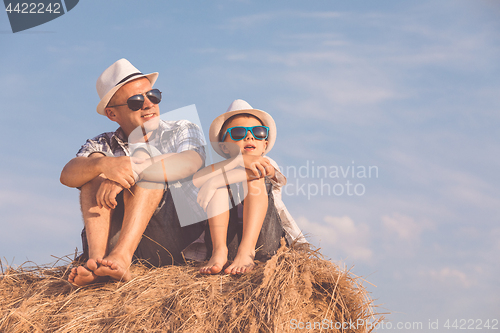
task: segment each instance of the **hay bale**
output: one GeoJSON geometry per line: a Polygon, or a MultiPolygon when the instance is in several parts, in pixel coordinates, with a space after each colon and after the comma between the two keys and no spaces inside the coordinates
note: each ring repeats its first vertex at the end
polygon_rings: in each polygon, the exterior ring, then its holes
{"type": "Polygon", "coordinates": [[[370,332],[372,327],[358,324],[364,321],[375,321],[383,319],[372,311],[373,305],[359,279],[332,263],[321,258],[317,250],[304,249],[292,249],[282,246],[276,255],[265,264],[259,262],[251,273],[241,276],[220,275],[206,276],[199,274],[196,265],[171,266],[154,269],[149,269],[142,265],[135,265],[131,268],[134,278],[128,282],[111,282],[76,288],[66,281],[70,266],[66,267],[7,269],[0,277],[0,332],[7,332],[154,332],[264,332],[319,331],[321,324],[327,332],[370,332]],[[335,323],[357,323],[356,327],[345,325],[335,323]]]}

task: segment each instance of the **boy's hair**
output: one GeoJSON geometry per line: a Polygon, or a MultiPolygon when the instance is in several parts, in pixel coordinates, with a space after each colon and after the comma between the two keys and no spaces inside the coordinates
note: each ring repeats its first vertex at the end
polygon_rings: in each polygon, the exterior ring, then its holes
{"type": "Polygon", "coordinates": [[[228,127],[228,123],[232,120],[238,117],[252,117],[256,119],[264,126],[264,124],[261,119],[256,116],[252,114],[246,113],[241,113],[232,116],[226,120],[223,124],[219,133],[219,142],[222,142],[222,138],[228,127]]]}

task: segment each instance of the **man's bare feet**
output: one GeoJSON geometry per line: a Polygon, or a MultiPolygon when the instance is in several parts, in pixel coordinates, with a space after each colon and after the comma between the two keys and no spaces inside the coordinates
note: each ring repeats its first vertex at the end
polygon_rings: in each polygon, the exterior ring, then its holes
{"type": "Polygon", "coordinates": [[[96,259],[96,266],[99,266],[94,270],[94,274],[98,276],[108,276],[115,280],[122,281],[128,281],[131,279],[131,275],[129,271],[129,267],[130,265],[119,259],[109,256],[103,259],[96,259]]]}
{"type": "Polygon", "coordinates": [[[202,274],[216,274],[220,272],[226,263],[227,261],[228,248],[222,248],[217,250],[214,249],[213,253],[209,261],[206,266],[202,267],[199,272],[202,274]]]}
{"type": "Polygon", "coordinates": [[[228,274],[232,274],[234,275],[247,273],[251,271],[255,265],[253,260],[255,256],[255,253],[245,253],[238,251],[238,252],[232,264],[225,269],[224,272],[228,274]]]}
{"type": "Polygon", "coordinates": [[[88,268],[84,266],[81,266],[77,267],[73,267],[68,277],[68,281],[73,284],[77,286],[82,286],[97,282],[97,281],[99,277],[94,274],[93,271],[88,268]]]}

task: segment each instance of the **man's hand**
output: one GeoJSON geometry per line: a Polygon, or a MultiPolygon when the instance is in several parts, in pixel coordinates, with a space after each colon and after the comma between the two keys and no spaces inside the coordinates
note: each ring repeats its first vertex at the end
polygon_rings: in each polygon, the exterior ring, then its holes
{"type": "Polygon", "coordinates": [[[124,189],[121,185],[115,182],[108,179],[105,179],[101,184],[97,192],[96,197],[97,203],[100,208],[115,209],[117,205],[116,196],[124,189]]]}
{"type": "Polygon", "coordinates": [[[250,175],[254,176],[254,178],[261,178],[267,176],[274,177],[274,167],[272,166],[267,158],[261,156],[243,155],[243,165],[246,169],[251,170],[250,175]]]}
{"type": "Polygon", "coordinates": [[[144,176],[143,172],[152,165],[153,165],[153,159],[132,157],[131,160],[132,164],[133,177],[134,175],[135,182],[137,182],[144,177],[144,176]]]}
{"type": "Polygon", "coordinates": [[[134,171],[133,173],[131,157],[126,156],[120,157],[104,157],[100,160],[102,172],[106,177],[106,178],[119,184],[124,188],[129,188],[135,184],[134,171]]]}

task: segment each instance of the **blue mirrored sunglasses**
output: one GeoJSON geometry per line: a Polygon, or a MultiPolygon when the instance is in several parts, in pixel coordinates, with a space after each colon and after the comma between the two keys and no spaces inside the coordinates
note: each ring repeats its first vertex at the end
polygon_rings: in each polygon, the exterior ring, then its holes
{"type": "Polygon", "coordinates": [[[248,127],[238,126],[232,127],[227,129],[222,139],[223,143],[228,133],[233,141],[239,141],[244,139],[247,135],[248,131],[250,131],[254,138],[258,140],[264,140],[268,138],[269,131],[269,127],[260,125],[256,126],[248,127]]]}

